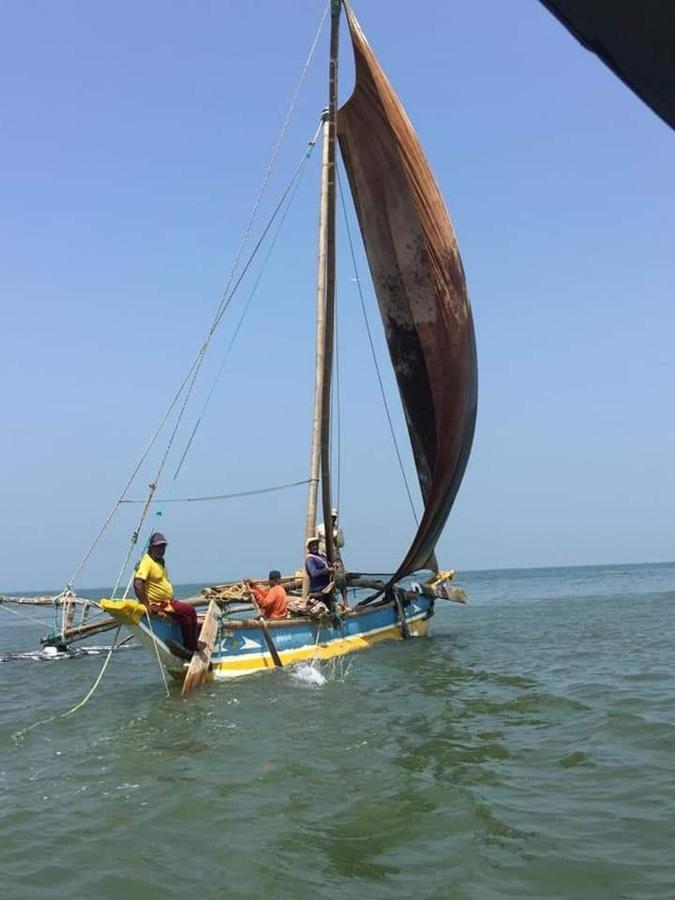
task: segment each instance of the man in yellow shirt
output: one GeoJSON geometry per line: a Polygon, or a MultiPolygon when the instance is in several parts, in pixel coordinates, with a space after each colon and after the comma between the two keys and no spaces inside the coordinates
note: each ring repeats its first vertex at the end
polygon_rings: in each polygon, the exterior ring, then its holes
{"type": "Polygon", "coordinates": [[[148,546],[148,551],[143,557],[136,568],[133,586],[137,598],[150,612],[170,614],[179,624],[183,639],[184,649],[172,641],[167,644],[173,650],[178,647],[185,652],[177,654],[189,659],[195,651],[201,649],[198,639],[198,624],[196,611],[193,605],[176,600],[165,562],[165,553],[168,542],[162,533],[156,532],[151,535],[148,546]]]}

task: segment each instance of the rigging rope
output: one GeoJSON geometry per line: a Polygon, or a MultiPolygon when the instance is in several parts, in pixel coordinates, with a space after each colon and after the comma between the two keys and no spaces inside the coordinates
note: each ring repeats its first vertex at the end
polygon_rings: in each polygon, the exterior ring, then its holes
{"type": "Polygon", "coordinates": [[[195,361],[182,382],[150,439],[132,473],[128,479],[118,499],[110,511],[107,517],[93,541],[78,565],[66,586],[66,590],[72,589],[75,581],[84,566],[89,559],[109,525],[126,493],[135,479],[179,399],[189,380],[196,361],[195,361]]]}
{"type": "Polygon", "coordinates": [[[152,641],[155,654],[159,667],[165,691],[166,696],[170,698],[170,692],[164,668],[159,653],[158,643],[153,628],[151,615],[147,615],[147,618],[150,632],[152,636],[152,641]]]}
{"type": "Polygon", "coordinates": [[[176,480],[181,470],[216,388],[244,322],[254,296],[256,292],[289,212],[321,130],[321,123],[308,143],[301,169],[277,228],[264,259],[257,277],[250,292],[220,365],[196,422],[174,474],[172,481],[176,480]]]}
{"type": "MultiPolygon", "coordinates": [[[[298,486],[307,485],[309,482],[309,478],[304,480],[298,481],[262,488],[225,494],[182,498],[161,498],[153,502],[162,503],[183,503],[213,501],[226,500],[275,492],[298,486]]],[[[126,499],[120,502],[127,504],[136,504],[145,503],[146,499],[126,499]]]]}
{"type": "MultiPolygon", "coordinates": [[[[273,211],[242,271],[227,296],[223,298],[210,327],[206,338],[200,350],[195,364],[192,368],[192,375],[170,436],[153,481],[149,484],[149,493],[137,526],[133,533],[120,573],[111,596],[114,597],[129,560],[136,544],[155,490],[161,476],[181,423],[198,375],[213,337],[224,314],[257,254],[266,237],[303,171],[307,158],[307,151],[303,151],[303,155],[294,172],[292,178],[273,211]]],[[[124,592],[123,599],[127,597],[133,579],[131,577],[124,592]]]]}
{"type": "MultiPolygon", "coordinates": [[[[101,539],[169,417],[184,391],[185,395],[155,479],[149,486],[149,492],[112,595],[114,597],[138,537],[191,394],[198,374],[212,338],[226,310],[291,189],[297,190],[296,178],[310,155],[318,133],[310,143],[310,150],[306,152],[287,189],[271,217],[234,287],[230,290],[242,254],[250,236],[253,224],[272,173],[276,160],[295,109],[300,91],[314,54],[330,5],[327,3],[296,87],[260,189],[236,255],[228,281],[205,341],[197,355],[121,493],[87,551],[75,570],[67,586],[69,590],[101,539]]],[[[71,715],[84,706],[93,695],[101,681],[114,651],[120,630],[119,626],[99,674],[85,697],[71,709],[64,713],[49,717],[15,733],[14,738],[18,739],[37,726],[71,715]]],[[[157,648],[155,643],[155,648],[167,697],[170,693],[157,648]]],[[[176,477],[180,470],[197,428],[198,423],[176,471],[176,477]]],[[[228,353],[243,322],[243,315],[234,334],[228,353]]],[[[277,490],[294,485],[285,485],[265,490],[277,490]]],[[[242,492],[242,496],[262,491],[242,492]]],[[[131,578],[125,592],[126,598],[131,584],[131,578]]],[[[220,498],[192,498],[197,499],[224,499],[220,498]]]]}
{"type": "Polygon", "coordinates": [[[12,614],[23,618],[31,622],[44,628],[45,627],[49,628],[51,626],[49,622],[44,622],[29,615],[13,609],[7,606],[3,603],[0,603],[0,609],[12,614]]]}
{"type": "MultiPolygon", "coordinates": [[[[231,270],[225,290],[220,301],[216,318],[218,322],[224,309],[226,298],[242,254],[250,235],[261,202],[268,185],[281,147],[295,110],[300,92],[311,63],[330,7],[328,2],[324,11],[292,96],[291,102],[272,152],[264,178],[250,215],[231,270]]],[[[107,530],[129,488],[136,477],[183,392],[193,376],[194,369],[199,366],[202,356],[200,351],[188,371],[126,483],[118,499],[110,510],[104,522],[72,574],[67,584],[67,589],[71,588],[107,530]]]]}
{"type": "Polygon", "coordinates": [[[112,642],[100,671],[92,686],[82,700],[78,702],[75,706],[63,713],[55,714],[45,719],[40,720],[25,728],[13,733],[13,738],[17,741],[24,737],[26,733],[41,725],[47,724],[60,718],[66,718],[73,714],[83,707],[93,695],[100,683],[111,659],[113,652],[116,648],[116,643],[122,626],[118,626],[112,642]]]}
{"type": "Polygon", "coordinates": [[[250,236],[253,224],[272,173],[276,160],[295,109],[301,88],[312,61],[330,6],[330,1],[326,5],[311,47],[292,96],[291,102],[275,145],[260,189],[257,196],[244,233],[235,257],[225,290],[226,294],[233,279],[243,250],[250,236]]]}
{"type": "Polygon", "coordinates": [[[387,400],[383,382],[375,350],[374,342],[366,309],[365,301],[358,269],[344,197],[340,172],[337,168],[338,183],[340,200],[343,212],[349,247],[363,315],[372,357],[377,376],[378,382],[387,420],[400,470],[415,522],[419,527],[419,521],[408,480],[406,475],[387,400]]]}

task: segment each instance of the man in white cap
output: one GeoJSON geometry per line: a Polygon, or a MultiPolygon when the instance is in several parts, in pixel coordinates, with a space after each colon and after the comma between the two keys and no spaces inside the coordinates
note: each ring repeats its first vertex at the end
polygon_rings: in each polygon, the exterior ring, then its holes
{"type": "Polygon", "coordinates": [[[330,590],[334,575],[335,567],[329,563],[324,553],[319,551],[319,540],[315,535],[308,539],[306,544],[307,552],[305,560],[305,570],[309,578],[309,597],[322,595],[330,590]]]}
{"type": "MultiPolygon", "coordinates": [[[[342,568],[341,549],[344,545],[344,538],[342,529],[337,525],[338,515],[338,508],[331,508],[331,517],[333,532],[333,543],[335,555],[335,560],[342,568]]],[[[321,523],[318,527],[317,534],[319,541],[319,551],[321,555],[326,555],[326,531],[325,524],[321,523]]]]}
{"type": "Polygon", "coordinates": [[[306,575],[302,598],[288,598],[288,609],[291,615],[321,618],[329,614],[329,606],[332,601],[333,580],[335,567],[329,563],[325,556],[319,553],[319,539],[315,536],[311,536],[306,543],[305,571],[306,575]]]}

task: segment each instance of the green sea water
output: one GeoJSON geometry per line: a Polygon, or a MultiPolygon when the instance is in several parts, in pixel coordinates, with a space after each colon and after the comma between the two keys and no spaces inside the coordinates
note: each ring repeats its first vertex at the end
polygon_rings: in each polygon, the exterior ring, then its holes
{"type": "MultiPolygon", "coordinates": [[[[76,659],[15,658],[18,651],[35,649],[43,626],[0,609],[0,889],[3,898],[260,898],[452,898],[474,900],[509,898],[630,898],[675,898],[675,564],[467,573],[457,580],[470,592],[469,607],[439,604],[431,638],[387,645],[311,668],[279,670],[230,684],[211,685],[191,699],[166,698],[155,661],[140,648],[118,651],[93,699],[75,715],[46,724],[15,740],[13,732],[74,705],[88,690],[103,664],[102,653],[76,659]]],[[[50,610],[23,608],[20,613],[48,622],[50,610]]]]}

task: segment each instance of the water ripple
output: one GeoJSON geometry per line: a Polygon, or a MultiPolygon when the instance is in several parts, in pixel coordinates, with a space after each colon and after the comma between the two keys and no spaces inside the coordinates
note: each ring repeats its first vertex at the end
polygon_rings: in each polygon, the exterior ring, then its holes
{"type": "MultiPolygon", "coordinates": [[[[0,863],[5,897],[173,898],[197,891],[209,900],[225,897],[334,898],[492,900],[530,898],[663,900],[675,896],[674,826],[675,680],[672,663],[674,591],[663,589],[675,566],[572,570],[478,574],[468,586],[475,605],[464,608],[439,607],[434,638],[378,647],[338,665],[318,664],[316,684],[282,671],[230,685],[208,687],[189,701],[165,697],[157,671],[140,652],[118,655],[94,699],[76,715],[28,733],[20,745],[11,742],[11,732],[72,705],[88,690],[101,665],[94,655],[57,668],[18,658],[2,668],[7,690],[0,719],[0,863]]],[[[0,639],[0,653],[21,652],[0,639]]]]}

